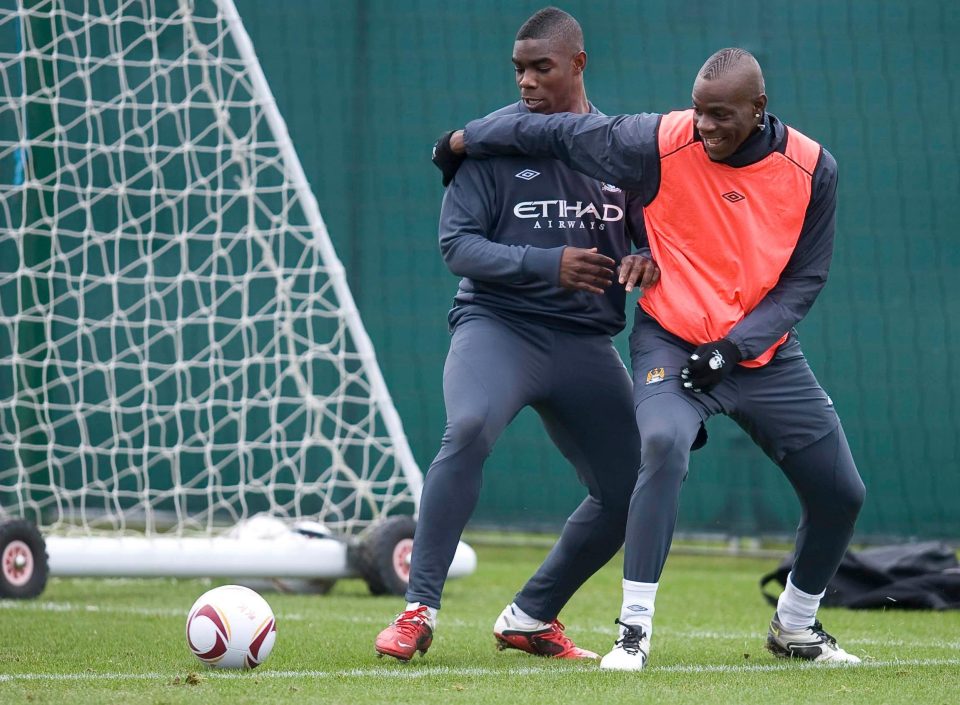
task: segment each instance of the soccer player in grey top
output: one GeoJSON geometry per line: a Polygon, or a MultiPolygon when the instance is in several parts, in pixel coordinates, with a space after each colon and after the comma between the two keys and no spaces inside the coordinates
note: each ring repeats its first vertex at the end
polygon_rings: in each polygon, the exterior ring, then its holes
{"type": "MultiPolygon", "coordinates": [[[[618,263],[640,271],[640,288],[654,284],[659,272],[647,255],[631,253],[631,246],[645,247],[640,203],[621,189],[573,171],[553,159],[508,157],[464,163],[444,195],[439,230],[441,251],[450,271],[463,277],[449,319],[452,336],[443,378],[447,423],[440,450],[426,475],[414,545],[406,609],[376,638],[376,651],[405,661],[430,648],[443,586],[458,542],[478,499],[483,465],[499,435],[525,405],[537,410],[549,435],[574,468],[589,494],[571,516],[547,559],[495,621],[494,634],[500,648],[516,648],[533,654],[562,658],[597,658],[597,654],[575,646],[556,617],[575,591],[619,550],[624,540],[628,508],[640,463],[640,441],[633,415],[632,382],[610,338],[625,326],[625,289],[615,281],[618,263]]],[[[582,78],[586,60],[581,29],[575,19],[557,8],[545,8],[528,19],[518,32],[512,55],[521,101],[494,113],[596,112],[587,99],[582,78]]]]}

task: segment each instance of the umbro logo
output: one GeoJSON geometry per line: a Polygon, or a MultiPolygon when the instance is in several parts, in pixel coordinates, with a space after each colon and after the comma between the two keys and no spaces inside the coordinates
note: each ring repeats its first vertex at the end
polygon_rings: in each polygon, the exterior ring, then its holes
{"type": "Polygon", "coordinates": [[[518,178],[529,181],[535,178],[541,173],[530,169],[525,169],[514,175],[518,178]]]}
{"type": "Polygon", "coordinates": [[[722,194],[722,197],[732,203],[735,203],[740,201],[745,200],[745,196],[735,191],[731,191],[726,193],[722,194]]]}

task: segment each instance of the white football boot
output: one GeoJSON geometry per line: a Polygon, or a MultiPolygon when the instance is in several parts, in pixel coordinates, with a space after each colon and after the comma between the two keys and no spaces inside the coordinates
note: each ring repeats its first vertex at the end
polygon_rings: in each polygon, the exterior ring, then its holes
{"type": "Polygon", "coordinates": [[[636,671],[642,670],[647,662],[650,646],[650,641],[645,631],[640,626],[625,624],[618,619],[614,622],[620,625],[620,638],[616,640],[613,649],[603,657],[600,663],[600,669],[605,670],[636,671]]]}
{"type": "Polygon", "coordinates": [[[795,658],[824,663],[829,662],[833,663],[856,664],[861,663],[861,659],[847,652],[838,646],[835,638],[826,632],[818,619],[812,626],[797,630],[787,630],[780,622],[776,613],[769,626],[766,648],[776,656],[783,658],[795,658]]]}

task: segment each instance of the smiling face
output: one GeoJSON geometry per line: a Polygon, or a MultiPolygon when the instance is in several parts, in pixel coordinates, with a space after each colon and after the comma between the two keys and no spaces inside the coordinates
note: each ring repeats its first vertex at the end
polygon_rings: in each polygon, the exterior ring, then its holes
{"type": "Polygon", "coordinates": [[[733,68],[712,79],[699,75],[694,83],[692,96],[694,111],[694,123],[703,141],[704,148],[710,160],[719,161],[730,157],[756,129],[765,108],[767,100],[762,88],[762,77],[759,82],[751,66],[740,66],[733,68]]]}
{"type": "Polygon", "coordinates": [[[531,112],[547,114],[558,112],[585,112],[587,108],[582,78],[583,70],[586,64],[586,54],[582,51],[571,52],[561,41],[545,39],[525,39],[515,41],[512,58],[521,99],[531,112]]]}

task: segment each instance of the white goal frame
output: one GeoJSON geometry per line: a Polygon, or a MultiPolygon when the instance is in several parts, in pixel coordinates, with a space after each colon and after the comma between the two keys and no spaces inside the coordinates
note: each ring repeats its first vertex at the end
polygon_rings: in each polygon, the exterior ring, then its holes
{"type": "MultiPolygon", "coordinates": [[[[127,532],[119,536],[55,534],[45,536],[51,574],[60,576],[287,577],[334,579],[358,575],[357,569],[347,558],[351,536],[318,537],[292,531],[282,536],[232,538],[221,535],[131,535],[127,532]]],[[[423,479],[410,448],[399,417],[378,364],[372,342],[363,325],[341,263],[337,255],[318,206],[273,95],[233,0],[208,0],[216,5],[253,88],[252,92],[279,147],[282,164],[320,254],[369,387],[369,395],[389,437],[390,445],[408,490],[415,517],[418,512],[423,479]]],[[[465,576],[475,569],[476,555],[461,541],[449,577],[465,576]]],[[[293,336],[290,319],[284,318],[282,336],[293,336]]],[[[22,134],[24,153],[28,153],[34,141],[22,134]]],[[[222,126],[228,139],[235,139],[228,121],[222,126]]],[[[188,0],[179,0],[179,7],[188,11],[194,4],[188,0]]],[[[0,519],[18,514],[0,507],[0,519]]],[[[196,40],[198,55],[206,51],[202,41],[196,40]]],[[[282,283],[278,283],[278,301],[284,298],[282,283]]],[[[190,21],[186,19],[184,32],[193,31],[190,21]]],[[[18,2],[19,13],[30,13],[18,2]]],[[[306,386],[302,375],[297,382],[306,386]]],[[[270,247],[260,249],[269,255],[270,247]]],[[[311,395],[308,387],[304,399],[311,395]]]]}

